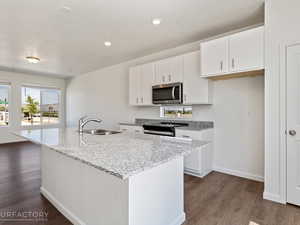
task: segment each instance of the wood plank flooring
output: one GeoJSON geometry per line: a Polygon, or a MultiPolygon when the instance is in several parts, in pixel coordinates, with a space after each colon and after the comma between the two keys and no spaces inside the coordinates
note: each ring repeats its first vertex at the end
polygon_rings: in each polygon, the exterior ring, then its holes
{"type": "MultiPolygon", "coordinates": [[[[262,199],[263,183],[253,181],[219,173],[214,172],[203,179],[196,178],[191,176],[185,176],[185,209],[187,216],[187,220],[183,225],[248,225],[251,221],[255,224],[264,225],[300,225],[300,208],[292,205],[283,205],[264,200],[262,199]]],[[[0,146],[0,225],[31,225],[35,224],[44,225],[70,225],[71,223],[61,214],[43,197],[39,194],[40,182],[40,146],[25,142],[23,143],[5,144],[0,146]],[[48,213],[47,220],[37,221],[2,221],[5,212],[22,212],[39,211],[48,213]]]]}

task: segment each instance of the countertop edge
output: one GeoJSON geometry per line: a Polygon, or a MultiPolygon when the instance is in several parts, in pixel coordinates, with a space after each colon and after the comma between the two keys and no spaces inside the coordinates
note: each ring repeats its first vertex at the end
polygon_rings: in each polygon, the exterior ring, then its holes
{"type": "MultiPolygon", "coordinates": [[[[78,157],[71,155],[68,154],[60,150],[46,144],[42,143],[39,142],[33,139],[19,135],[18,133],[10,132],[13,134],[17,136],[25,139],[36,144],[46,147],[56,152],[65,156],[81,162],[87,165],[94,167],[94,168],[107,173],[120,179],[125,180],[130,178],[138,174],[156,167],[163,164],[171,161],[176,159],[180,157],[183,157],[189,154],[192,150],[189,152],[179,154],[168,159],[163,160],[157,163],[152,164],[151,166],[142,168],[126,175],[119,174],[96,165],[92,163],[78,157]]],[[[205,145],[208,144],[207,142],[205,145]]]]}

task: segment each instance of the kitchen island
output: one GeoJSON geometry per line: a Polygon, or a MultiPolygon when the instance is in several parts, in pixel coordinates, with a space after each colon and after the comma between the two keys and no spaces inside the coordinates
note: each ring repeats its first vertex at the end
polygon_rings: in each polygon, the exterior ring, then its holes
{"type": "Polygon", "coordinates": [[[76,129],[68,128],[53,128],[49,129],[23,130],[15,134],[42,146],[41,163],[41,193],[64,215],[74,224],[91,225],[180,225],[185,221],[183,179],[183,157],[192,151],[207,144],[207,142],[131,133],[123,133],[99,136],[88,134],[79,134],[76,129]]]}

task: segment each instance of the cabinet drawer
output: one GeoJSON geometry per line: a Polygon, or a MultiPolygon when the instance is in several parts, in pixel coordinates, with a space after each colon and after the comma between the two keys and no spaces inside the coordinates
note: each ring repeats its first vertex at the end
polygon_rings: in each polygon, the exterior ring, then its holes
{"type": "Polygon", "coordinates": [[[194,131],[186,130],[176,129],[176,137],[184,138],[188,138],[196,140],[212,141],[213,139],[213,129],[207,129],[199,131],[194,131]]]}

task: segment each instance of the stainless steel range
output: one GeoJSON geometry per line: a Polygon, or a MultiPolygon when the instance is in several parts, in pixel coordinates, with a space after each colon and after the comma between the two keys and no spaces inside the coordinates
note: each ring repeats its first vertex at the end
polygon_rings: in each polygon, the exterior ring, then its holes
{"type": "Polygon", "coordinates": [[[152,123],[144,124],[143,126],[144,130],[144,134],[158,135],[163,136],[168,136],[175,137],[176,133],[175,132],[175,128],[177,127],[181,127],[188,126],[188,124],[186,123],[182,123],[170,121],[163,121],[165,122],[152,123]]]}

